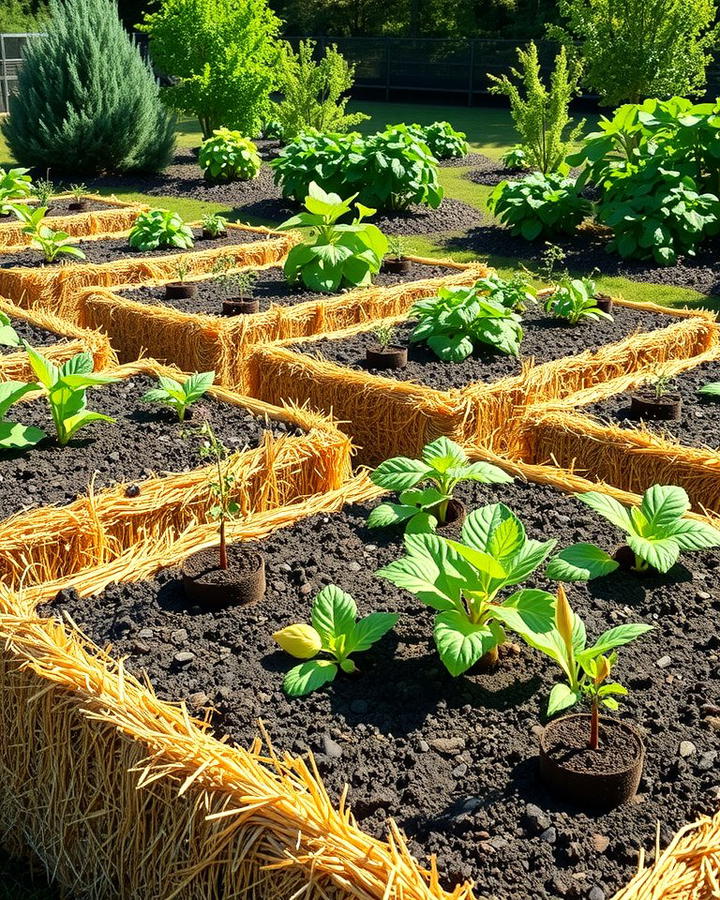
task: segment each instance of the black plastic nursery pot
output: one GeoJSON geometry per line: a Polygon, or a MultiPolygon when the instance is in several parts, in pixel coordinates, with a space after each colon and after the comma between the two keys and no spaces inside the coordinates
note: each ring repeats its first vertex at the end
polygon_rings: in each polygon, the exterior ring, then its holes
{"type": "Polygon", "coordinates": [[[197,286],[195,283],[177,282],[171,282],[165,285],[165,295],[167,299],[188,299],[197,295],[197,286]]]}
{"type": "Polygon", "coordinates": [[[410,271],[411,265],[411,260],[404,257],[387,257],[383,260],[382,267],[383,271],[394,274],[406,274],[410,271]]]}
{"type": "Polygon", "coordinates": [[[234,545],[228,548],[228,568],[221,568],[218,548],[209,548],[195,552],[186,559],[182,567],[182,580],[185,593],[189,601],[208,607],[212,606],[251,605],[261,600],[265,593],[266,585],[264,556],[241,545],[234,545]]]}
{"type": "Polygon", "coordinates": [[[396,370],[406,368],[408,360],[408,348],[397,345],[392,345],[383,347],[377,346],[367,348],[366,353],[366,361],[368,368],[378,370],[396,370]]]}
{"type": "Polygon", "coordinates": [[[555,719],[546,726],[540,739],[540,773],[543,780],[558,796],[584,807],[612,808],[628,802],[636,794],[642,774],[645,752],[644,742],[636,728],[626,722],[607,718],[601,719],[599,732],[600,736],[598,751],[589,747],[591,719],[590,714],[575,714],[555,719]]]}
{"type": "Polygon", "coordinates": [[[682,397],[677,393],[667,393],[657,397],[652,389],[644,391],[638,391],[630,395],[630,417],[634,419],[643,419],[661,421],[679,421],[682,416],[682,397]]]}
{"type": "Polygon", "coordinates": [[[225,231],[211,231],[206,228],[202,228],[202,238],[205,240],[216,240],[225,235],[225,231]]]}
{"type": "Polygon", "coordinates": [[[610,295],[602,293],[596,293],[594,298],[597,308],[608,314],[612,313],[613,309],[613,300],[610,295]]]}
{"type": "Polygon", "coordinates": [[[259,312],[260,308],[260,304],[258,299],[250,298],[239,298],[235,299],[222,301],[222,315],[227,317],[241,315],[247,315],[259,312]]]}

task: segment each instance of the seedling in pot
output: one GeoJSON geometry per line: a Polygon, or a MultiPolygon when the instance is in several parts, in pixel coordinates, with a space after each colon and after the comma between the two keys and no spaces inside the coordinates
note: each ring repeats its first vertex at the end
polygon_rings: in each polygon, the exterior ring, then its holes
{"type": "Polygon", "coordinates": [[[405,243],[401,237],[396,235],[388,237],[388,249],[382,265],[383,270],[389,272],[397,274],[406,274],[410,271],[411,265],[411,261],[406,257],[405,250],[405,243]]]}
{"type": "Polygon", "coordinates": [[[707,549],[720,545],[720,531],[706,523],[685,517],[691,506],[687,494],[681,487],[654,485],[645,492],[640,505],[628,508],[610,496],[597,492],[578,493],[577,498],[627,534],[627,546],[619,549],[614,557],[592,544],[586,543],[575,544],[561,551],[550,563],[547,570],[548,577],[564,582],[585,581],[609,574],[622,565],[638,573],[648,572],[651,568],[663,573],[668,572],[678,560],[681,551],[707,549]]]}
{"type": "Polygon", "coordinates": [[[506,640],[505,628],[509,628],[524,638],[549,632],[553,627],[555,598],[547,590],[521,589],[504,598],[499,595],[505,588],[519,584],[543,563],[555,546],[555,540],[540,542],[527,538],[524,527],[516,515],[504,504],[492,504],[470,513],[462,528],[462,541],[454,541],[429,532],[405,534],[406,556],[380,569],[377,574],[418,597],[424,603],[438,611],[434,625],[434,639],[441,659],[451,675],[458,676],[479,662],[484,668],[496,665],[499,647],[506,640]]]}
{"type": "Polygon", "coordinates": [[[0,345],[10,347],[22,347],[22,340],[12,325],[11,320],[6,314],[0,312],[0,345]]]}
{"type": "Polygon", "coordinates": [[[10,407],[31,391],[40,390],[40,385],[35,383],[25,383],[14,381],[0,382],[0,450],[23,450],[38,444],[47,435],[41,429],[6,420],[5,417],[10,407]]]}
{"type": "Polygon", "coordinates": [[[656,420],[680,420],[682,412],[682,399],[680,394],[671,392],[670,387],[674,379],[667,369],[656,367],[649,385],[632,393],[630,399],[630,414],[632,418],[656,420]]]}
{"type": "Polygon", "coordinates": [[[82,210],[87,208],[88,204],[85,195],[87,192],[87,185],[80,183],[82,184],[71,184],[69,190],[70,193],[73,198],[72,202],[69,204],[69,208],[75,210],[82,210]]]}
{"type": "Polygon", "coordinates": [[[237,271],[234,259],[230,256],[223,256],[214,264],[213,273],[224,298],[222,302],[222,314],[228,316],[253,313],[259,311],[259,300],[252,297],[252,287],[257,277],[257,272],[250,270],[237,271]]]}
{"type": "Polygon", "coordinates": [[[498,467],[482,461],[470,462],[464,450],[446,437],[440,437],[424,447],[420,459],[397,457],[385,461],[372,472],[371,479],[378,486],[398,492],[399,503],[384,502],[371,512],[368,521],[369,528],[385,527],[407,521],[406,532],[411,533],[429,531],[452,522],[461,522],[465,514],[464,505],[453,497],[454,491],[459,484],[466,481],[488,484],[512,483],[512,477],[498,467]]]}
{"type": "Polygon", "coordinates": [[[213,214],[211,213],[202,215],[202,222],[203,238],[216,239],[225,234],[226,232],[227,219],[219,214],[213,214]]]}
{"type": "Polygon", "coordinates": [[[159,387],[153,388],[146,392],[142,398],[142,402],[155,403],[167,406],[175,411],[180,422],[184,421],[190,407],[207,392],[214,382],[215,378],[215,371],[210,371],[202,373],[195,373],[182,382],[167,376],[158,376],[159,387]]]}
{"type": "Polygon", "coordinates": [[[30,246],[41,251],[46,263],[53,263],[60,253],[80,259],[85,259],[86,255],[80,248],[74,245],[66,232],[54,230],[44,224],[44,218],[47,212],[47,206],[41,206],[32,208],[25,205],[14,205],[13,210],[18,218],[25,223],[22,232],[30,237],[30,246]]]}
{"type": "Polygon", "coordinates": [[[408,358],[408,348],[397,344],[393,344],[396,331],[396,326],[388,322],[380,322],[373,328],[377,344],[366,349],[366,364],[368,368],[377,370],[388,369],[398,370],[406,367],[408,358]]]}
{"type": "Polygon", "coordinates": [[[192,269],[187,261],[180,260],[174,268],[178,280],[174,282],[168,282],[165,286],[165,293],[166,299],[188,299],[194,297],[197,293],[197,284],[194,282],[186,283],[185,279],[192,269]]]}
{"type": "Polygon", "coordinates": [[[358,620],[356,603],[351,595],[332,584],[322,589],[315,598],[311,614],[311,625],[299,623],[287,627],[274,633],[273,637],[282,649],[298,659],[307,660],[289,671],[284,679],[283,687],[288,696],[303,696],[334,680],[339,670],[352,675],[357,671],[356,663],[350,658],[351,654],[366,651],[394,627],[400,617],[395,614],[376,612],[358,620]]]}
{"type": "Polygon", "coordinates": [[[59,367],[56,366],[24,342],[30,365],[37,379],[45,390],[57,436],[58,443],[64,447],[80,429],[96,421],[115,422],[110,416],[86,410],[86,392],[89,387],[115,383],[119,379],[93,372],[93,359],[90,353],[84,352],[76,355],[59,367]]]}
{"type": "Polygon", "coordinates": [[[590,703],[590,715],[564,717],[549,724],[541,740],[541,772],[550,785],[574,796],[577,802],[614,805],[630,798],[636,791],[642,770],[643,746],[639,736],[624,723],[608,721],[600,731],[600,707],[616,711],[619,706],[618,697],[628,694],[626,688],[609,678],[617,661],[616,649],[630,643],[649,631],[653,626],[642,624],[623,624],[606,631],[588,648],[584,622],[571,609],[564,588],[560,585],[557,592],[554,629],[544,634],[527,636],[528,643],[554,660],[563,670],[566,681],[555,685],[550,694],[547,712],[550,717],[574,706],[583,699],[590,703]],[[604,762],[595,769],[591,761],[589,767],[583,750],[613,752],[614,746],[603,747],[603,743],[635,746],[637,751],[628,764],[620,757],[621,765],[614,771],[604,762]],[[577,728],[584,729],[585,739],[579,738],[577,728]],[[580,760],[572,761],[573,750],[580,760]],[[569,746],[568,736],[577,746],[569,746]],[[601,733],[607,738],[601,742],[601,733]]]}

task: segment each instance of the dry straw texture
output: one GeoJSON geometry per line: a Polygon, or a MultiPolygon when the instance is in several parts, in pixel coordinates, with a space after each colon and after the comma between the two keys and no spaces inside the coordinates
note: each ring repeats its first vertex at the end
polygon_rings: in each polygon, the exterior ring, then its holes
{"type": "MultiPolygon", "coordinates": [[[[83,329],[49,313],[38,310],[24,310],[11,302],[0,297],[0,312],[15,320],[21,320],[39,328],[45,329],[58,335],[58,343],[40,348],[40,352],[48,359],[59,365],[80,352],[90,352],[93,357],[95,371],[117,364],[116,356],[112,350],[107,336],[97,331],[83,329]]],[[[24,350],[0,354],[0,380],[6,381],[10,380],[27,381],[34,380],[34,375],[27,360],[27,355],[24,350]]]]}
{"type": "MultiPolygon", "coordinates": [[[[624,489],[641,493],[654,483],[678,484],[687,490],[695,510],[709,509],[720,513],[720,452],[716,449],[683,446],[644,427],[628,428],[605,424],[574,409],[632,389],[652,379],[651,372],[613,380],[597,389],[590,389],[571,396],[562,403],[542,405],[530,410],[523,430],[522,453],[524,459],[538,463],[548,463],[585,472],[590,477],[624,489]]],[[[697,364],[719,358],[720,351],[716,348],[691,361],[677,360],[664,366],[662,373],[672,377],[697,364]]]]}
{"type": "MultiPolygon", "coordinates": [[[[391,825],[387,841],[377,841],[358,829],[342,798],[337,807],[325,792],[313,761],[276,754],[257,740],[247,751],[218,741],[202,724],[191,719],[185,706],[157,700],[151,688],[129,675],[122,664],[90,644],[72,625],[34,619],[31,606],[54,592],[62,581],[18,596],[0,587],[0,830],[15,852],[33,850],[75,895],[93,898],[192,898],[198,900],[305,898],[315,900],[473,900],[467,886],[448,893],[440,888],[435,868],[424,872],[410,855],[402,836],[391,825]]],[[[163,566],[178,562],[194,549],[217,543],[216,527],[200,525],[173,542],[145,543],[126,557],[72,582],[85,595],[102,590],[109,581],[146,578],[163,566]]],[[[232,539],[257,539],[302,517],[330,510],[378,492],[363,476],[339,490],[309,499],[301,504],[257,515],[229,527],[232,539]]]]}
{"type": "MultiPolygon", "coordinates": [[[[120,297],[113,290],[96,288],[86,291],[82,302],[87,314],[86,324],[107,332],[122,361],[133,359],[145,353],[173,364],[186,371],[215,368],[220,383],[249,393],[247,351],[251,346],[263,342],[304,337],[335,330],[406,312],[418,298],[431,295],[442,285],[467,285],[487,274],[487,267],[412,257],[416,263],[436,266],[442,264],[448,267],[449,275],[387,287],[373,287],[336,295],[319,295],[317,300],[301,302],[293,306],[271,306],[266,312],[229,318],[185,313],[164,306],[151,306],[120,297]]],[[[168,279],[160,279],[153,284],[165,284],[168,279]]],[[[126,290],[133,285],[123,285],[119,290],[126,290]]]]}
{"type": "MultiPolygon", "coordinates": [[[[127,498],[124,485],[89,494],[63,507],[41,507],[0,522],[0,579],[8,586],[27,585],[69,575],[117,558],[139,541],[165,533],[172,535],[207,519],[207,510],[214,502],[208,487],[213,470],[212,466],[201,466],[189,472],[155,477],[140,482],[140,496],[127,498]]],[[[291,503],[304,496],[338,488],[351,476],[351,442],[324,417],[296,408],[271,406],[215,386],[209,393],[220,401],[244,408],[255,415],[296,425],[307,431],[301,436],[281,435],[277,437],[266,431],[260,447],[233,454],[225,465],[236,480],[232,488],[242,516],[291,503]]],[[[183,376],[152,361],[140,361],[109,372],[124,380],[138,374],[183,376]]]]}
{"type": "MultiPolygon", "coordinates": [[[[41,307],[81,325],[85,325],[84,306],[85,288],[96,286],[106,287],[129,284],[137,284],[150,280],[172,280],[176,278],[178,265],[186,266],[189,274],[209,273],[220,257],[232,257],[236,265],[261,265],[281,259],[296,239],[293,232],[281,234],[265,228],[228,224],[228,231],[237,235],[238,244],[224,244],[217,248],[164,255],[143,257],[142,252],[133,253],[129,250],[126,258],[100,264],[84,263],[64,263],[60,265],[34,268],[26,267],[11,267],[0,270],[0,295],[8,297],[25,308],[41,307]],[[243,244],[243,237],[250,233],[267,235],[267,239],[243,244]]],[[[91,235],[85,241],[115,240],[127,235],[126,231],[91,235]]]]}
{"type": "MultiPolygon", "coordinates": [[[[484,445],[513,456],[520,455],[522,415],[530,404],[558,397],[624,372],[653,366],[670,358],[684,358],[701,354],[717,342],[720,330],[710,314],[619,301],[622,305],[667,313],[671,325],[651,333],[635,335],[597,350],[533,367],[531,359],[524,364],[522,374],[490,383],[476,383],[461,390],[440,392],[423,385],[377,376],[311,357],[313,343],[326,339],[342,339],[368,330],[367,324],[308,338],[304,354],[290,349],[292,340],[255,348],[248,359],[247,393],[276,404],[282,397],[332,413],[350,433],[359,449],[359,461],[370,465],[397,453],[415,454],[429,440],[443,433],[462,443],[484,445]]],[[[388,325],[402,322],[404,315],[387,319],[388,325]]]]}
{"type": "MultiPolygon", "coordinates": [[[[132,227],[140,211],[149,208],[145,205],[123,202],[114,197],[108,197],[92,194],[83,194],[84,199],[104,203],[110,208],[101,210],[71,213],[67,215],[48,218],[47,224],[55,230],[62,231],[73,237],[84,237],[104,233],[125,231],[132,227]]],[[[1,220],[0,225],[0,251],[28,246],[30,242],[29,236],[23,233],[24,224],[14,220],[1,220]]]]}

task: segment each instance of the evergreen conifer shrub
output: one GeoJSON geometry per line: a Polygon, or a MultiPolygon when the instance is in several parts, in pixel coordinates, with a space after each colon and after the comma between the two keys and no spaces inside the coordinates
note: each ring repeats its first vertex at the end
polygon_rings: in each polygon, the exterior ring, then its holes
{"type": "Polygon", "coordinates": [[[51,0],[47,35],[28,41],[25,60],[19,74],[18,91],[10,100],[10,116],[2,127],[14,157],[24,165],[89,174],[102,171],[152,171],[161,169],[169,162],[174,146],[174,122],[161,103],[153,75],[119,20],[116,4],[111,0],[51,0]]]}

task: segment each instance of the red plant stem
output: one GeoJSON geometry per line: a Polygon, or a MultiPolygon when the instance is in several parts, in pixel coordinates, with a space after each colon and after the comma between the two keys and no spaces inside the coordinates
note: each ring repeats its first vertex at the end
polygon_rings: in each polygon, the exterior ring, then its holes
{"type": "Polygon", "coordinates": [[[597,750],[599,745],[599,723],[598,706],[596,701],[593,700],[591,710],[591,722],[590,749],[597,750]]]}
{"type": "Polygon", "coordinates": [[[226,539],[225,528],[225,521],[222,517],[220,524],[220,536],[219,559],[220,568],[224,570],[228,570],[228,563],[226,539]]]}

